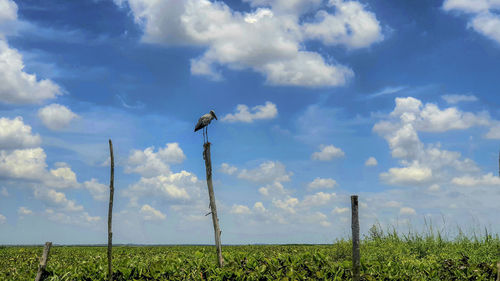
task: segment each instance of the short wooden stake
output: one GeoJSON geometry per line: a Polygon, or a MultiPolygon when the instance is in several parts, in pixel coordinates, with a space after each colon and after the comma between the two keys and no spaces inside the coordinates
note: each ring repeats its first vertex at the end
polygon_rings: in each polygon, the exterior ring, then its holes
{"type": "Polygon", "coordinates": [[[35,281],[41,281],[43,277],[42,277],[45,272],[45,270],[49,256],[49,252],[52,245],[52,242],[46,242],[44,248],[42,256],[40,260],[40,263],[38,267],[38,271],[36,276],[35,281]]]}
{"type": "Polygon", "coordinates": [[[114,186],[114,163],[113,148],[111,139],[109,139],[110,159],[110,164],[111,168],[110,173],[110,194],[108,214],[108,246],[107,250],[108,266],[108,280],[111,281],[113,280],[112,271],[112,210],[113,206],[114,186]]]}
{"type": "Polygon", "coordinates": [[[497,265],[497,277],[496,281],[500,281],[500,262],[498,262],[497,265]]]}
{"type": "Polygon", "coordinates": [[[216,249],[219,267],[223,267],[224,261],[222,256],[221,245],[221,233],[218,219],[216,206],[214,193],[212,181],[212,172],[210,150],[210,142],[204,143],[204,148],[203,157],[205,161],[206,169],[206,176],[208,188],[210,204],[211,211],[214,229],[216,249]]]}
{"type": "Polygon", "coordinates": [[[351,196],[352,220],[352,242],[353,248],[352,253],[353,281],[360,281],[360,250],[359,233],[360,229],[359,227],[358,208],[358,196],[356,195],[351,196]]]}

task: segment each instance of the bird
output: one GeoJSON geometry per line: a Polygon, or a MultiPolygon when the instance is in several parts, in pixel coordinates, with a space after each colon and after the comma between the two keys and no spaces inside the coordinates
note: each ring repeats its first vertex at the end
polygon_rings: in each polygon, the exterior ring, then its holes
{"type": "Polygon", "coordinates": [[[204,143],[205,143],[205,133],[207,137],[207,141],[206,142],[208,142],[208,134],[207,127],[214,118],[217,120],[218,120],[213,110],[210,111],[210,112],[200,117],[195,127],[194,132],[199,131],[197,130],[203,129],[204,143]]]}

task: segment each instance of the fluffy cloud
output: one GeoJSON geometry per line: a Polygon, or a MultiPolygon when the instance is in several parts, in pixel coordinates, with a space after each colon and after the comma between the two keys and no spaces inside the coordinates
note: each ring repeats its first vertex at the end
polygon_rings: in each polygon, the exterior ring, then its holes
{"type": "Polygon", "coordinates": [[[29,209],[25,207],[24,208],[23,206],[18,209],[18,214],[21,215],[30,215],[34,213],[29,209]]]}
{"type": "Polygon", "coordinates": [[[270,197],[278,196],[286,194],[288,194],[288,192],[280,182],[275,182],[271,184],[269,184],[267,185],[258,189],[259,193],[264,196],[272,196],[270,197]]]}
{"type": "Polygon", "coordinates": [[[379,23],[374,13],[367,11],[361,3],[354,1],[330,0],[328,6],[335,8],[335,14],[331,14],[322,9],[315,14],[315,22],[303,24],[304,34],[307,38],[318,39],[327,45],[343,45],[349,48],[360,48],[368,46],[375,42],[383,40],[379,23]]]}
{"type": "Polygon", "coordinates": [[[130,154],[126,168],[126,172],[131,173],[137,173],[145,177],[152,177],[157,175],[170,173],[169,163],[180,163],[186,158],[182,150],[177,143],[167,143],[165,148],[160,148],[158,152],[154,152],[154,147],[149,147],[142,151],[140,150],[133,150],[130,154]]]}
{"type": "Polygon", "coordinates": [[[232,10],[223,1],[194,0],[178,1],[114,0],[121,5],[127,1],[137,24],[144,28],[143,42],[166,45],[187,45],[202,46],[206,48],[205,53],[199,57],[191,60],[191,73],[207,76],[215,80],[221,80],[222,76],[217,66],[225,66],[234,70],[251,69],[264,75],[269,84],[278,85],[307,86],[311,87],[344,85],[354,74],[351,69],[342,65],[328,62],[318,53],[304,50],[305,40],[318,39],[328,45],[341,45],[350,48],[363,48],[382,40],[381,29],[376,17],[357,1],[329,1],[328,8],[336,8],[336,14],[330,14],[324,10],[319,11],[314,21],[303,23],[299,20],[299,13],[312,9],[317,10],[321,1],[317,0],[303,1],[286,1],[248,0],[256,8],[252,12],[244,13],[232,10]]]}
{"type": "Polygon", "coordinates": [[[290,177],[294,174],[291,172],[287,172],[285,165],[278,161],[267,161],[260,164],[259,167],[251,170],[244,169],[238,174],[238,178],[262,183],[281,182],[285,182],[290,181],[290,177]]]}
{"type": "Polygon", "coordinates": [[[365,162],[365,166],[377,166],[378,164],[377,160],[375,160],[377,159],[373,157],[369,157],[365,162]]]}
{"type": "Polygon", "coordinates": [[[58,104],[52,104],[41,108],[38,112],[38,116],[46,127],[52,130],[60,130],[68,126],[70,122],[79,116],[73,112],[65,106],[58,104]]]}
{"type": "Polygon", "coordinates": [[[159,220],[164,220],[166,217],[167,216],[160,211],[155,209],[149,205],[148,204],[144,204],[140,210],[140,214],[144,215],[143,216],[144,220],[150,221],[159,220]]]}
{"type": "Polygon", "coordinates": [[[477,101],[477,97],[473,95],[443,95],[442,98],[449,104],[456,104],[460,102],[470,102],[477,101]]]}
{"type": "Polygon", "coordinates": [[[318,152],[314,152],[311,157],[313,160],[326,161],[330,161],[335,158],[343,157],[345,154],[341,149],[334,146],[335,145],[330,145],[326,146],[321,144],[320,149],[322,149],[318,152]]]}
{"type": "Polygon", "coordinates": [[[255,120],[272,119],[276,117],[278,113],[276,105],[269,101],[262,105],[258,105],[252,108],[250,113],[248,106],[241,104],[236,107],[236,113],[232,114],[228,114],[222,118],[222,121],[230,122],[231,123],[238,122],[251,123],[255,120]]]}
{"type": "Polygon", "coordinates": [[[238,167],[232,166],[226,163],[222,163],[221,166],[220,171],[225,174],[231,175],[235,173],[238,169],[236,168],[238,167]]]}
{"type": "Polygon", "coordinates": [[[446,11],[456,11],[468,14],[470,17],[468,27],[473,29],[477,32],[499,43],[500,43],[500,16],[497,12],[500,7],[500,2],[493,0],[446,0],[443,4],[443,9],[446,11]]]}
{"type": "Polygon", "coordinates": [[[332,211],[333,214],[340,214],[347,213],[349,210],[349,208],[341,208],[335,207],[332,211]]]}
{"type": "Polygon", "coordinates": [[[296,211],[295,208],[299,204],[299,200],[297,198],[289,197],[283,200],[279,199],[274,199],[272,200],[272,204],[276,207],[282,210],[292,214],[295,214],[296,211]]]}
{"type": "Polygon", "coordinates": [[[0,102],[11,104],[28,104],[39,103],[45,100],[54,98],[58,95],[62,94],[60,87],[49,79],[39,80],[35,74],[29,74],[23,71],[24,67],[21,54],[17,50],[9,48],[7,42],[0,38],[0,102]]]}
{"type": "Polygon", "coordinates": [[[452,179],[452,183],[461,186],[472,186],[470,187],[477,186],[500,186],[500,177],[496,176],[495,177],[492,173],[488,173],[488,174],[478,177],[468,176],[456,177],[452,179]]]}
{"type": "Polygon", "coordinates": [[[34,180],[46,178],[46,162],[45,164],[46,155],[42,148],[33,148],[29,149],[23,149],[10,151],[0,150],[0,176],[9,178],[22,179],[29,179],[34,180]]]}
{"type": "Polygon", "coordinates": [[[231,209],[230,212],[230,213],[237,214],[250,214],[251,212],[251,211],[247,206],[234,204],[231,209]]]}
{"type": "Polygon", "coordinates": [[[72,212],[79,212],[83,211],[83,206],[77,205],[75,201],[67,199],[65,194],[61,192],[58,192],[52,189],[44,188],[36,188],[34,192],[35,197],[43,202],[49,206],[57,208],[63,211],[72,212]]]}
{"type": "Polygon", "coordinates": [[[334,179],[328,178],[322,178],[316,177],[312,182],[308,184],[308,189],[314,189],[329,188],[333,188],[338,185],[336,181],[334,179]]]}
{"type": "Polygon", "coordinates": [[[493,125],[484,137],[488,139],[500,139],[500,123],[496,123],[496,125],[493,125]]]}
{"type": "Polygon", "coordinates": [[[415,215],[416,213],[416,212],[413,208],[407,207],[403,207],[401,208],[400,209],[400,214],[403,215],[415,215]]]}
{"type": "Polygon", "coordinates": [[[441,132],[453,129],[465,129],[475,126],[482,126],[491,124],[492,122],[485,112],[478,115],[467,112],[462,112],[455,108],[449,108],[441,110],[433,104],[428,104],[424,106],[420,100],[409,97],[407,98],[396,98],[396,106],[389,116],[388,120],[381,121],[375,124],[373,129],[387,140],[393,157],[400,159],[401,167],[392,168],[380,175],[381,179],[387,183],[394,185],[420,185],[435,184],[439,182],[447,182],[454,173],[470,173],[479,172],[477,165],[470,159],[463,159],[460,153],[441,149],[439,144],[425,146],[419,138],[418,131],[441,132]]]}
{"type": "Polygon", "coordinates": [[[5,118],[4,117],[0,118],[0,149],[5,150],[23,148],[33,148],[39,146],[41,142],[40,136],[38,134],[34,135],[31,131],[31,126],[24,124],[22,117],[18,116],[13,119],[5,118]]]}
{"type": "Polygon", "coordinates": [[[0,224],[4,224],[6,221],[6,217],[4,215],[0,214],[0,224]]]}
{"type": "Polygon", "coordinates": [[[108,192],[109,188],[107,185],[100,183],[97,179],[93,178],[89,181],[85,181],[83,184],[84,188],[88,190],[91,194],[94,199],[100,201],[105,201],[108,197],[108,192]]]}
{"type": "Polygon", "coordinates": [[[0,2],[0,23],[6,22],[9,21],[13,21],[17,20],[17,12],[18,8],[15,2],[11,0],[3,0],[1,1],[0,2]]]}
{"type": "Polygon", "coordinates": [[[311,195],[306,195],[301,204],[304,207],[314,207],[323,205],[327,204],[331,200],[336,197],[336,193],[328,193],[318,192],[318,193],[311,195]]]}

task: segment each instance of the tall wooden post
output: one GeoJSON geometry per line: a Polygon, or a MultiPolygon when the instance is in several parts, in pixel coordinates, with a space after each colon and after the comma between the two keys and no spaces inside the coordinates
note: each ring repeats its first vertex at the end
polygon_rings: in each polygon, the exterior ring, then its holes
{"type": "Polygon", "coordinates": [[[114,163],[113,148],[111,139],[109,139],[110,159],[110,164],[111,168],[110,175],[110,194],[108,214],[108,247],[107,251],[108,263],[108,280],[111,281],[113,280],[112,271],[112,210],[113,206],[114,184],[114,163]]]}
{"type": "Polygon", "coordinates": [[[35,280],[35,281],[39,281],[43,280],[42,277],[45,271],[45,270],[49,255],[49,252],[52,245],[52,242],[46,242],[44,248],[42,256],[40,260],[40,265],[39,263],[37,274],[35,280]]]}
{"type": "Polygon", "coordinates": [[[208,188],[209,198],[215,236],[216,252],[217,252],[218,262],[219,266],[222,267],[224,262],[222,255],[221,248],[221,241],[220,239],[221,235],[221,231],[220,231],[214,194],[212,180],[212,172],[210,150],[210,142],[206,142],[208,143],[204,143],[204,148],[203,157],[205,161],[206,171],[206,177],[208,188]]]}
{"type": "Polygon", "coordinates": [[[358,195],[351,195],[352,221],[352,244],[353,248],[352,253],[353,281],[360,281],[360,249],[359,235],[360,227],[359,229],[358,206],[358,195]]]}

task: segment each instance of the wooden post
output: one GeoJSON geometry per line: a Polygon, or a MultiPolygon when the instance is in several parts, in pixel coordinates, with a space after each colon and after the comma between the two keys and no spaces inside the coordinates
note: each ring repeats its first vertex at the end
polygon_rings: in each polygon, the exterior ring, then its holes
{"type": "Polygon", "coordinates": [[[108,246],[107,250],[108,264],[108,280],[111,281],[113,280],[112,269],[112,210],[113,206],[114,186],[114,163],[113,148],[111,139],[109,139],[110,159],[110,164],[111,168],[110,175],[110,194],[108,214],[108,246]]]}
{"type": "Polygon", "coordinates": [[[36,276],[35,281],[39,281],[43,280],[44,277],[42,277],[45,272],[46,265],[48,260],[49,254],[50,249],[52,245],[52,242],[46,242],[44,248],[42,256],[40,260],[40,263],[38,267],[38,271],[36,276]]]}
{"type": "Polygon", "coordinates": [[[498,262],[497,265],[497,277],[496,281],[500,281],[500,262],[498,262]]]}
{"type": "Polygon", "coordinates": [[[360,281],[360,260],[359,235],[360,227],[359,229],[358,206],[358,195],[351,195],[352,221],[352,242],[353,248],[352,253],[353,281],[360,281]]]}
{"type": "Polygon", "coordinates": [[[214,193],[212,181],[212,172],[210,150],[210,142],[206,142],[208,143],[204,143],[204,148],[203,157],[205,161],[206,169],[206,176],[208,188],[210,204],[211,211],[214,229],[215,237],[216,250],[218,259],[218,263],[221,268],[224,262],[222,255],[221,248],[221,239],[220,241],[221,234],[217,213],[214,193]]]}

